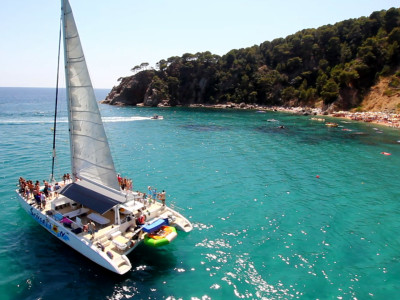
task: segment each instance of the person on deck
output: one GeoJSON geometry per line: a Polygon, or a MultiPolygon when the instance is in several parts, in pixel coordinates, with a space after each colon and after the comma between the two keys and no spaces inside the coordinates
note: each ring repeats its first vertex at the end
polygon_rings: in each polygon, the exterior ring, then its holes
{"type": "Polygon", "coordinates": [[[44,180],[43,179],[44,183],[44,187],[43,192],[46,198],[50,197],[49,196],[49,186],[48,182],[47,182],[44,180]]]}
{"type": "Polygon", "coordinates": [[[158,194],[159,198],[159,199],[162,203],[164,207],[165,205],[166,194],[164,190],[163,189],[162,193],[160,193],[158,194]]]}
{"type": "Polygon", "coordinates": [[[38,207],[40,207],[41,203],[40,191],[39,194],[35,188],[33,192],[34,199],[38,207]]]}
{"type": "Polygon", "coordinates": [[[37,180],[35,183],[35,189],[38,194],[40,194],[40,182],[37,180]]]}
{"type": "Polygon", "coordinates": [[[126,178],[122,178],[121,184],[120,185],[122,190],[125,190],[126,186],[126,178]]]}
{"type": "Polygon", "coordinates": [[[24,178],[20,177],[19,180],[19,193],[20,193],[24,194],[25,197],[25,191],[26,182],[24,178]]]}
{"type": "Polygon", "coordinates": [[[33,193],[35,188],[33,184],[32,180],[29,180],[27,185],[28,185],[30,195],[33,196],[33,193]]]}
{"type": "Polygon", "coordinates": [[[24,197],[25,195],[26,199],[30,199],[30,194],[31,196],[29,187],[30,186],[26,185],[25,186],[24,197]]]}
{"type": "Polygon", "coordinates": [[[46,196],[44,192],[40,194],[40,198],[41,208],[44,209],[46,205],[46,196]]]}
{"type": "Polygon", "coordinates": [[[56,182],[53,187],[53,194],[54,192],[53,196],[56,197],[58,196],[58,191],[61,187],[58,182],[56,182]]]}
{"type": "Polygon", "coordinates": [[[141,210],[139,210],[139,212],[138,216],[136,220],[136,224],[139,225],[144,225],[145,223],[146,218],[144,214],[143,214],[141,210]]]}
{"type": "Polygon", "coordinates": [[[122,178],[119,173],[118,175],[117,173],[117,179],[120,186],[122,185],[122,178]]]}
{"type": "Polygon", "coordinates": [[[92,239],[93,239],[95,234],[95,230],[96,230],[94,222],[90,222],[89,224],[88,222],[88,233],[92,235],[91,238],[92,239]]]}

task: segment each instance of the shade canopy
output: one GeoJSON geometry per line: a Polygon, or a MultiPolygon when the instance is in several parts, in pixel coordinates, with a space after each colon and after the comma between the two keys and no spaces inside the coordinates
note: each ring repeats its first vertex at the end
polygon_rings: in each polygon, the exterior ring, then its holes
{"type": "Polygon", "coordinates": [[[166,219],[160,219],[150,224],[148,224],[142,227],[142,229],[144,232],[151,233],[158,230],[159,229],[163,226],[167,226],[168,224],[168,220],[166,219]]]}
{"type": "Polygon", "coordinates": [[[78,181],[65,186],[61,189],[59,193],[74,201],[79,203],[101,214],[103,214],[115,206],[122,203],[126,201],[124,196],[113,192],[103,187],[98,186],[85,181],[78,181]]]}

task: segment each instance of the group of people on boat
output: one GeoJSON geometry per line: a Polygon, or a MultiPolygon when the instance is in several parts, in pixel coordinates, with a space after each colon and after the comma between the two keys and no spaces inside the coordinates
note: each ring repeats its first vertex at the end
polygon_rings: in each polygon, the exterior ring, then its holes
{"type": "MultiPolygon", "coordinates": [[[[36,180],[34,184],[32,180],[27,180],[21,176],[19,179],[19,191],[27,200],[34,199],[38,207],[42,209],[46,207],[46,200],[50,200],[57,196],[57,190],[61,188],[64,185],[70,182],[72,180],[68,172],[62,176],[62,182],[58,182],[51,184],[47,181],[43,179],[43,185],[41,185],[39,180],[36,180]]],[[[143,193],[137,190],[139,197],[145,205],[157,200],[161,201],[163,205],[165,205],[166,195],[165,189],[160,193],[158,193],[156,188],[149,186],[147,193],[143,193]]],[[[132,190],[132,180],[122,177],[118,173],[118,181],[122,190],[132,190]]]]}
{"type": "Polygon", "coordinates": [[[156,201],[157,200],[161,201],[163,205],[165,205],[166,193],[163,189],[161,193],[157,193],[157,189],[153,188],[149,186],[148,188],[148,192],[146,193],[138,191],[136,191],[139,200],[145,205],[151,204],[151,203],[156,201]]]}
{"type": "Polygon", "coordinates": [[[69,173],[65,173],[67,174],[64,174],[62,178],[64,183],[65,184],[71,180],[71,177],[69,173]]]}
{"type": "Polygon", "coordinates": [[[165,191],[163,189],[161,193],[157,193],[157,189],[150,186],[148,186],[148,190],[147,197],[150,199],[155,201],[157,199],[161,201],[163,205],[165,205],[165,201],[166,195],[165,191]]]}
{"type": "Polygon", "coordinates": [[[39,180],[36,180],[34,184],[32,180],[27,180],[23,177],[19,177],[19,191],[27,200],[34,199],[37,206],[41,208],[45,208],[46,204],[46,200],[51,199],[57,195],[57,190],[61,188],[61,185],[57,182],[52,185],[47,181],[43,179],[43,188],[41,185],[39,180]]]}
{"type": "Polygon", "coordinates": [[[118,173],[117,177],[119,185],[122,190],[132,190],[133,186],[132,180],[125,177],[121,177],[120,173],[119,175],[118,173]]]}
{"type": "MultiPolygon", "coordinates": [[[[161,201],[164,206],[165,202],[166,194],[164,190],[160,193],[157,193],[157,189],[153,187],[149,186],[148,187],[147,195],[146,193],[142,193],[138,191],[137,192],[139,196],[143,201],[143,203],[147,203],[147,202],[151,203],[152,200],[157,200],[157,199],[161,201]]],[[[132,180],[125,177],[123,177],[119,174],[117,174],[117,178],[119,185],[122,190],[131,191],[132,191],[133,187],[133,183],[132,180]]]]}

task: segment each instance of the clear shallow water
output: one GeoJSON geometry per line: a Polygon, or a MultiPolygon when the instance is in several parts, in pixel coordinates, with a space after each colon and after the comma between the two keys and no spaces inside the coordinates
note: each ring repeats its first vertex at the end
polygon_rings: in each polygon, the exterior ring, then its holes
{"type": "MultiPolygon", "coordinates": [[[[4,299],[54,299],[62,293],[73,299],[216,299],[389,299],[397,296],[400,283],[400,241],[398,234],[400,227],[400,186],[398,169],[400,161],[400,131],[381,127],[381,134],[373,124],[339,123],[345,127],[329,128],[306,117],[279,113],[172,108],[168,109],[101,107],[116,166],[120,173],[133,179],[135,189],[145,190],[148,184],[167,191],[167,201],[188,217],[196,227],[190,234],[180,233],[174,243],[162,249],[149,249],[144,245],[129,256],[134,268],[127,276],[120,277],[102,269],[54,238],[27,216],[17,203],[14,189],[19,176],[41,180],[49,178],[51,163],[53,90],[0,88],[0,185],[0,205],[2,213],[0,220],[0,293],[4,299]],[[155,112],[164,116],[164,120],[148,120],[155,112]],[[380,155],[381,151],[390,152],[391,156],[380,155]],[[279,122],[267,122],[274,118],[279,122]],[[286,129],[277,129],[282,124],[286,129]]],[[[57,139],[58,147],[57,170],[60,175],[69,170],[67,135],[65,131],[57,139]]],[[[59,132],[66,129],[65,104],[59,114],[64,122],[58,125],[59,132]]],[[[98,90],[98,99],[103,99],[108,91],[98,90]]]]}

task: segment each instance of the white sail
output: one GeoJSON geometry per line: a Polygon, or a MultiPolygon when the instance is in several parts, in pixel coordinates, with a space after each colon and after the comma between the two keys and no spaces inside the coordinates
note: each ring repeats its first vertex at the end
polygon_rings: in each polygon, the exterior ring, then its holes
{"type": "Polygon", "coordinates": [[[114,189],[119,190],[119,186],[115,169],[108,142],[103,125],[87,67],[79,36],[70,5],[68,0],[62,0],[62,7],[64,46],[64,52],[67,96],[69,115],[71,158],[73,178],[84,178],[104,185],[114,189]]]}

